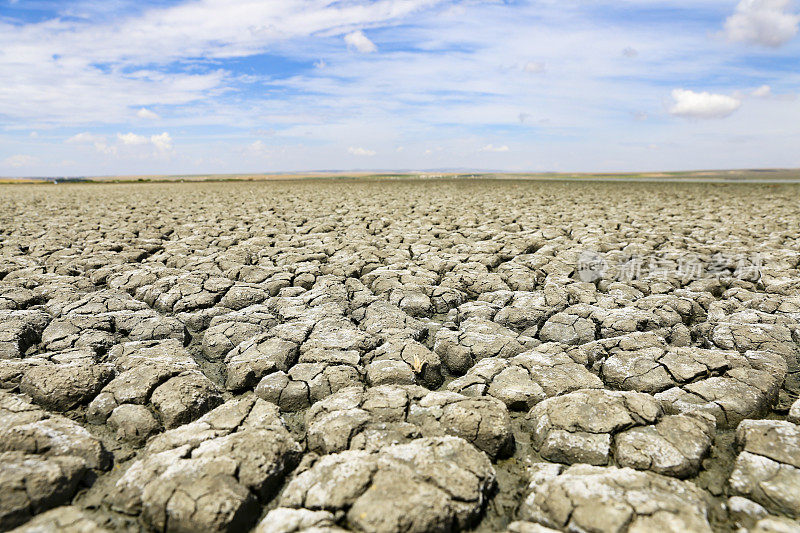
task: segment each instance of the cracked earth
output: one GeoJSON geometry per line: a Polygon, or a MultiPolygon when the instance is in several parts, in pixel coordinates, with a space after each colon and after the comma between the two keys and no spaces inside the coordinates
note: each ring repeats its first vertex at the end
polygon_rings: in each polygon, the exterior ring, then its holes
{"type": "Polygon", "coordinates": [[[0,531],[49,532],[153,531],[362,532],[735,531],[800,532],[800,221],[797,186],[471,181],[340,181],[4,186],[0,197],[0,531]]]}

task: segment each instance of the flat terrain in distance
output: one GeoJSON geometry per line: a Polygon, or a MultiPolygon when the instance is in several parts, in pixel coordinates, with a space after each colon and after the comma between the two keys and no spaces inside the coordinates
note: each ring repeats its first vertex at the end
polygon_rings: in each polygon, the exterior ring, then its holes
{"type": "Polygon", "coordinates": [[[800,271],[800,187],[793,185],[589,183],[512,180],[350,180],[207,183],[0,185],[0,530],[37,531],[358,531],[401,532],[466,531],[797,531],[800,526],[800,271]]]}
{"type": "Polygon", "coordinates": [[[255,181],[312,180],[385,180],[389,179],[410,180],[414,179],[503,180],[589,181],[698,182],[731,182],[800,183],[800,169],[742,169],[738,170],[706,170],[671,172],[603,173],[520,173],[498,172],[418,171],[396,172],[375,172],[361,171],[351,172],[331,171],[299,173],[163,175],[95,176],[61,178],[0,178],[0,184],[4,183],[65,181],[121,183],[132,182],[255,181]]]}

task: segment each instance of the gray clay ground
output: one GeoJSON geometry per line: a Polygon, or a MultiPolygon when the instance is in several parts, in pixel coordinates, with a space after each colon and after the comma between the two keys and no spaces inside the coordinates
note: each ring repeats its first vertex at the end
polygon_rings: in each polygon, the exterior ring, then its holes
{"type": "Polygon", "coordinates": [[[483,181],[376,182],[347,180],[261,183],[6,186],[0,194],[0,531],[86,531],[429,532],[800,531],[800,218],[798,186],[563,183],[483,181]]]}

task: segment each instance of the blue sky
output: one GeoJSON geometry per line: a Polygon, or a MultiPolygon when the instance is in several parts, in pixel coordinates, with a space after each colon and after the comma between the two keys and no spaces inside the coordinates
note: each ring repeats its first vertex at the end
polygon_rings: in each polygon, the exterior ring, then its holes
{"type": "Polygon", "coordinates": [[[0,176],[263,172],[311,170],[472,168],[517,171],[618,171],[772,167],[800,167],[800,68],[799,7],[791,0],[616,0],[612,1],[544,0],[287,0],[101,1],[0,0],[0,176]]]}

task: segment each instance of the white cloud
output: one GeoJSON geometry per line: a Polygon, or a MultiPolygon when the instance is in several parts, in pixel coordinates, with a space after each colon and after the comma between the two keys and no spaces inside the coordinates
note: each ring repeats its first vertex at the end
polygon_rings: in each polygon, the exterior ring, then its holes
{"type": "Polygon", "coordinates": [[[149,140],[152,145],[158,150],[162,152],[167,152],[173,150],[172,137],[166,132],[156,135],[152,135],[149,140]]]}
{"type": "Polygon", "coordinates": [[[122,134],[118,133],[117,136],[118,140],[124,145],[135,146],[144,145],[149,143],[149,139],[144,136],[135,134],[131,132],[131,133],[122,134]]]}
{"type": "Polygon", "coordinates": [[[132,132],[126,133],[118,133],[116,136],[117,143],[109,144],[106,137],[102,135],[97,135],[87,132],[83,132],[68,138],[65,142],[69,144],[78,144],[91,145],[99,153],[107,155],[116,155],[120,153],[120,149],[125,147],[131,154],[130,149],[140,149],[143,147],[150,147],[154,149],[156,153],[164,154],[173,151],[173,141],[169,133],[165,132],[148,136],[136,134],[132,132]]]}
{"type": "Polygon", "coordinates": [[[94,149],[99,153],[107,155],[116,155],[118,152],[117,146],[112,145],[108,145],[105,141],[98,141],[93,143],[94,149]]]}
{"type": "Polygon", "coordinates": [[[372,156],[376,155],[376,152],[372,150],[366,149],[362,147],[349,147],[347,151],[349,154],[357,156],[372,156]]]}
{"type": "Polygon", "coordinates": [[[377,51],[377,46],[360,30],[345,35],[344,40],[349,49],[354,49],[362,53],[372,53],[377,51]]]}
{"type": "Polygon", "coordinates": [[[256,140],[256,141],[252,143],[247,146],[247,151],[251,153],[260,154],[264,154],[268,151],[268,147],[264,142],[260,140],[256,140]]]}
{"type": "Polygon", "coordinates": [[[764,98],[768,97],[772,95],[771,88],[769,85],[763,85],[752,91],[752,96],[760,98],[764,98]]]}
{"type": "Polygon", "coordinates": [[[543,73],[546,71],[546,64],[541,61],[530,61],[525,64],[523,68],[525,72],[534,74],[543,73]]]}
{"type": "Polygon", "coordinates": [[[507,145],[495,146],[492,144],[488,144],[486,145],[479,150],[482,152],[507,152],[509,151],[509,147],[507,145]]]}
{"type": "Polygon", "coordinates": [[[39,135],[37,131],[31,131],[29,135],[30,138],[34,138],[34,139],[39,137],[39,135]]]}
{"type": "Polygon", "coordinates": [[[69,144],[88,145],[92,145],[95,150],[99,153],[109,155],[113,155],[117,154],[117,146],[109,145],[105,136],[101,135],[96,135],[89,132],[83,132],[66,139],[65,143],[69,144]]]}
{"type": "Polygon", "coordinates": [[[140,108],[137,113],[137,117],[143,119],[155,120],[161,118],[158,114],[146,108],[140,108]]]}
{"type": "Polygon", "coordinates": [[[173,148],[171,136],[166,132],[159,134],[154,134],[149,137],[137,134],[130,132],[132,133],[121,134],[117,133],[117,138],[122,145],[133,146],[151,145],[159,151],[164,152],[170,151],[173,148]]]}
{"type": "Polygon", "coordinates": [[[690,90],[680,89],[676,89],[672,91],[672,96],[674,103],[669,110],[670,114],[687,118],[707,119],[727,117],[741,107],[741,100],[731,96],[720,94],[714,94],[707,92],[695,92],[690,90]]]}
{"type": "Polygon", "coordinates": [[[21,154],[17,154],[6,158],[3,161],[3,165],[15,168],[18,168],[35,165],[39,160],[33,156],[21,154]]]}
{"type": "Polygon", "coordinates": [[[783,45],[797,35],[800,22],[800,16],[789,11],[791,4],[790,0],[741,0],[737,6],[734,14],[725,21],[725,35],[730,41],[757,44],[770,47],[777,47],[783,45]]]}

